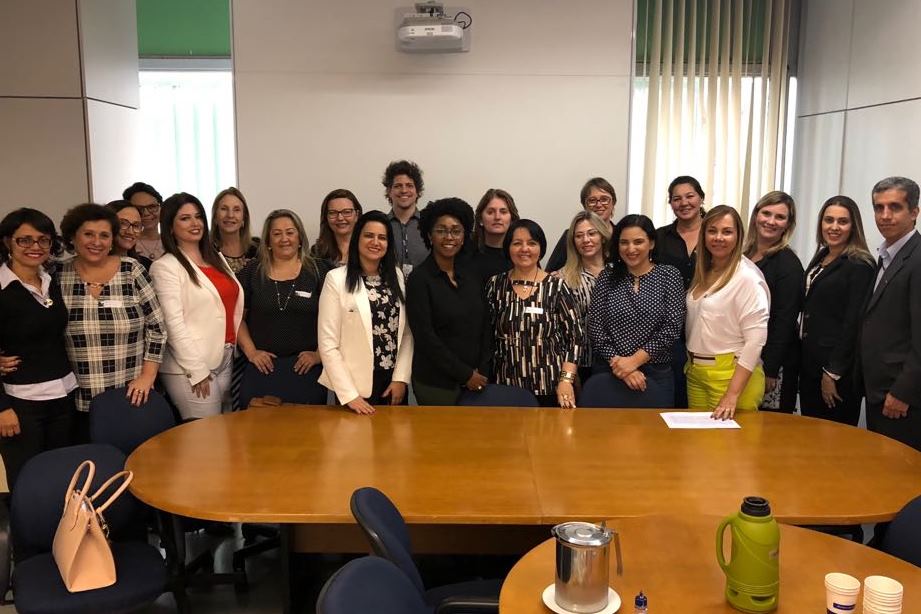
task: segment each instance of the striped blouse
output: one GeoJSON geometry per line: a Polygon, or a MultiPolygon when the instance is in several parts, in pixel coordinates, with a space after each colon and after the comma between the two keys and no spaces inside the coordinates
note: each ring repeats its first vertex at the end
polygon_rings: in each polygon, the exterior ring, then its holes
{"type": "Polygon", "coordinates": [[[536,288],[530,298],[522,299],[515,293],[507,271],[491,278],[486,285],[486,298],[490,308],[495,337],[494,365],[497,383],[520,387],[541,395],[553,394],[564,362],[578,363],[583,337],[583,324],[573,294],[561,279],[549,275],[536,284],[536,288]]]}
{"type": "Polygon", "coordinates": [[[63,298],[68,310],[68,323],[65,333],[65,343],[79,386],[76,398],[77,410],[88,411],[92,398],[107,389],[123,387],[140,375],[144,361],[160,363],[165,348],[166,332],[162,313],[148,273],[138,262],[131,258],[123,257],[117,272],[104,286],[98,298],[93,298],[74,267],[74,259],[60,264],[59,280],[63,298]]]}
{"type": "MultiPolygon", "coordinates": [[[[579,284],[575,287],[570,287],[577,310],[581,318],[583,325],[583,331],[582,348],[578,365],[581,367],[588,367],[592,366],[592,352],[588,330],[588,322],[589,308],[593,292],[596,282],[596,277],[583,268],[580,273],[580,277],[579,284]]],[[[559,276],[560,271],[554,271],[553,276],[559,276]]]]}

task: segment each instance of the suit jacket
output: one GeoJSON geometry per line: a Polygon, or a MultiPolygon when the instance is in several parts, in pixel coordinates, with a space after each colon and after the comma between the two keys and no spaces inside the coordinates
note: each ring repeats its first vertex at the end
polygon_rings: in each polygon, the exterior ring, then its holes
{"type": "Polygon", "coordinates": [[[801,309],[804,289],[804,271],[800,260],[791,249],[785,248],[757,262],[757,266],[761,270],[770,291],[770,315],[767,340],[762,351],[763,368],[766,376],[777,377],[780,367],[790,364],[796,364],[799,348],[797,342],[797,319],[801,309]]]}
{"type": "Polygon", "coordinates": [[[887,392],[913,407],[921,407],[921,236],[914,230],[913,235],[897,254],[867,301],[860,333],[860,350],[863,380],[868,404],[883,404],[887,392]]]}
{"type": "MultiPolygon", "coordinates": [[[[150,272],[165,320],[167,332],[167,346],[160,372],[170,374],[185,374],[193,385],[207,378],[213,369],[219,367],[223,359],[226,327],[225,309],[217,290],[204,273],[196,275],[200,285],[195,285],[187,271],[173,254],[165,254],[152,263],[150,272]]],[[[240,290],[233,313],[234,331],[238,330],[242,319],[244,303],[243,291],[234,275],[228,274],[240,290]]]]}
{"type": "MultiPolygon", "coordinates": [[[[372,396],[374,361],[371,307],[364,284],[360,282],[354,292],[349,292],[346,286],[347,267],[340,267],[328,273],[320,296],[318,322],[318,350],[324,367],[318,382],[335,392],[340,402],[346,403],[360,397],[366,398],[372,396]]],[[[397,353],[392,381],[410,383],[413,348],[413,339],[406,321],[406,308],[404,303],[399,310],[397,353]]],[[[405,287],[402,274],[398,269],[397,273],[401,289],[405,287]]]]}
{"type": "MultiPolygon", "coordinates": [[[[851,376],[853,368],[860,322],[867,295],[872,285],[875,275],[874,266],[866,261],[843,254],[834,260],[814,280],[805,296],[802,315],[801,364],[802,373],[810,375],[820,375],[823,369],[840,376],[851,376]]],[[[807,273],[828,254],[827,249],[823,247],[807,266],[807,273]]]]}

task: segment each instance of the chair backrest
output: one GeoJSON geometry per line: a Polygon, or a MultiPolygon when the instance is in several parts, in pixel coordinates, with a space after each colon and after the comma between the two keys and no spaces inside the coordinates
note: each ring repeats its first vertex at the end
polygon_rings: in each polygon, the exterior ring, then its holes
{"type": "MultiPolygon", "coordinates": [[[[20,562],[36,554],[50,552],[55,532],[63,511],[65,493],[75,470],[85,460],[92,460],[97,467],[91,486],[93,491],[114,474],[124,469],[126,456],[113,446],[101,444],[85,444],[46,451],[32,458],[23,466],[12,494],[10,515],[12,540],[16,553],[16,560],[20,562]]],[[[124,534],[134,534],[138,526],[140,504],[127,490],[105,511],[105,518],[110,530],[110,535],[115,541],[124,534]]]]}
{"type": "Polygon", "coordinates": [[[375,554],[388,560],[400,568],[416,587],[421,595],[424,591],[424,584],[412,557],[412,550],[408,531],[402,515],[390,499],[381,491],[372,487],[362,487],[353,492],[350,501],[351,512],[367,538],[375,554]]]}
{"type": "Polygon", "coordinates": [[[90,423],[90,435],[92,443],[109,444],[121,450],[126,456],[131,454],[139,445],[154,436],[174,426],[175,422],[171,409],[163,397],[155,391],[151,389],[146,403],[138,407],[133,406],[127,397],[125,388],[109,389],[98,395],[92,400],[89,413],[90,423]]]}
{"type": "Polygon", "coordinates": [[[911,563],[916,566],[921,567],[921,495],[908,503],[900,510],[889,526],[882,544],[882,550],[891,555],[911,563]]]}
{"type": "Polygon", "coordinates": [[[316,614],[366,614],[372,612],[376,614],[421,614],[430,612],[421,596],[399,568],[389,561],[375,557],[365,557],[350,561],[329,578],[319,594],[316,606],[316,614]]]}
{"type": "Polygon", "coordinates": [[[489,384],[481,391],[464,390],[458,401],[459,406],[484,406],[521,407],[539,407],[538,401],[532,392],[519,387],[496,384],[489,384]]]}
{"type": "Polygon", "coordinates": [[[611,373],[601,373],[592,376],[586,381],[577,402],[580,407],[595,408],[661,408],[660,400],[663,393],[660,385],[650,378],[646,379],[646,390],[642,392],[630,390],[611,373]]]}

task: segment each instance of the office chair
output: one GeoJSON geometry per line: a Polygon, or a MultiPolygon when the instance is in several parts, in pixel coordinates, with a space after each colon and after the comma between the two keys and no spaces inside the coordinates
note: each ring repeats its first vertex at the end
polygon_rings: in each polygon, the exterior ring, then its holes
{"type": "Polygon", "coordinates": [[[240,387],[240,406],[244,409],[250,406],[252,399],[259,397],[270,396],[278,397],[283,403],[289,403],[315,405],[326,405],[328,391],[320,386],[312,387],[305,384],[310,383],[315,383],[319,373],[314,372],[303,376],[296,373],[293,369],[298,357],[296,356],[278,358],[274,359],[274,370],[271,377],[243,377],[240,387]]]}
{"type": "MultiPolygon", "coordinates": [[[[663,391],[661,386],[651,379],[647,378],[646,383],[647,387],[646,391],[640,392],[631,390],[623,384],[611,373],[599,373],[588,378],[583,387],[578,399],[579,407],[600,408],[654,408],[659,409],[663,407],[661,402],[663,391]]],[[[669,394],[667,407],[673,405],[673,395],[669,394]]]]}
{"type": "Polygon", "coordinates": [[[885,552],[921,568],[921,495],[908,503],[900,510],[890,524],[880,547],[885,552]]]}
{"type": "MultiPolygon", "coordinates": [[[[39,613],[65,614],[125,611],[155,601],[167,588],[167,568],[158,550],[135,536],[141,523],[140,505],[130,492],[125,492],[106,510],[105,517],[110,530],[111,546],[116,567],[117,581],[113,586],[71,594],[65,587],[51,551],[56,529],[62,513],[64,494],[76,468],[85,460],[92,460],[97,466],[91,488],[95,489],[111,476],[124,468],[125,455],[110,445],[86,444],[46,451],[29,460],[22,469],[13,492],[10,512],[12,541],[16,554],[16,564],[11,576],[16,610],[22,614],[39,613]]],[[[5,562],[11,554],[7,543],[5,550],[0,555],[5,562]]],[[[7,585],[9,578],[3,577],[0,581],[7,585]]]]}
{"type": "Polygon", "coordinates": [[[473,612],[498,612],[498,598],[502,580],[478,580],[451,584],[426,590],[413,558],[409,534],[404,520],[398,509],[386,495],[376,488],[364,487],[353,492],[350,501],[351,512],[367,538],[375,554],[392,562],[402,571],[428,605],[436,608],[446,600],[457,600],[464,603],[464,607],[454,611],[473,612]]]}
{"type": "Polygon", "coordinates": [[[485,407],[492,406],[515,407],[539,407],[538,401],[532,392],[518,387],[496,384],[487,384],[482,391],[464,390],[457,401],[459,406],[478,406],[485,407]]]}
{"type": "MultiPolygon", "coordinates": [[[[90,407],[90,436],[93,443],[112,445],[122,451],[126,456],[131,454],[137,447],[153,437],[177,425],[172,409],[162,395],[154,390],[150,391],[148,401],[139,407],[133,406],[127,398],[125,387],[106,391],[93,398],[90,407]]],[[[159,511],[155,522],[151,513],[151,522],[162,539],[173,581],[178,585],[177,600],[185,599],[184,587],[189,585],[210,584],[234,584],[240,591],[246,588],[246,573],[217,574],[213,572],[213,558],[211,552],[207,550],[186,564],[186,545],[184,536],[186,532],[198,530],[205,525],[199,521],[159,511]],[[212,571],[199,574],[195,572],[208,569],[212,571]]]]}

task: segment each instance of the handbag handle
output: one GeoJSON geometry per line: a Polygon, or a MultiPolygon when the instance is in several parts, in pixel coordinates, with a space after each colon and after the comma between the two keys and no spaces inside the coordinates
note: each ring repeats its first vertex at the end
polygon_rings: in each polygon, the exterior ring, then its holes
{"type": "Polygon", "coordinates": [[[107,500],[100,506],[94,506],[96,513],[100,514],[106,510],[127,488],[133,479],[133,472],[129,471],[120,471],[112,476],[98,488],[94,494],[89,498],[93,503],[114,483],[119,479],[124,478],[123,482],[107,500]]]}
{"type": "Polygon", "coordinates": [[[71,499],[74,493],[76,484],[84,468],[88,468],[87,475],[82,487],[79,491],[80,493],[85,495],[90,486],[95,474],[95,464],[90,460],[85,460],[78,466],[73,475],[65,494],[64,501],[66,506],[67,502],[71,499]]]}

